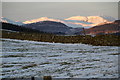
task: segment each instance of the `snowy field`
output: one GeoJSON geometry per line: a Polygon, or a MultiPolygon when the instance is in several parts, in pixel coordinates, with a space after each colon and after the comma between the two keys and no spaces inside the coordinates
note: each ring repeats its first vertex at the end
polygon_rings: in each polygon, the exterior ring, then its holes
{"type": "Polygon", "coordinates": [[[33,76],[38,77],[48,76],[49,75],[55,78],[117,78],[118,76],[118,55],[119,55],[118,51],[118,47],[102,46],[94,46],[82,44],[67,44],[55,43],[39,42],[23,40],[7,39],[0,39],[0,42],[1,40],[3,44],[2,49],[2,54],[0,57],[1,59],[2,57],[2,65],[1,63],[2,69],[2,77],[0,74],[0,77],[6,78],[10,78],[10,77],[14,78],[21,77],[29,77],[33,76]]]}

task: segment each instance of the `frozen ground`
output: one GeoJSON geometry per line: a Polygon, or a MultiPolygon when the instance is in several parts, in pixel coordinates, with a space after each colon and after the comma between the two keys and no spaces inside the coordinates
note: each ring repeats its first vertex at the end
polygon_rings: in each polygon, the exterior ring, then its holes
{"type": "Polygon", "coordinates": [[[68,78],[72,77],[77,78],[117,78],[118,76],[118,55],[119,55],[118,51],[118,47],[102,46],[95,46],[80,44],[67,44],[55,43],[39,42],[23,40],[5,39],[1,39],[0,42],[1,40],[3,44],[2,49],[2,54],[0,57],[1,59],[2,57],[2,65],[1,63],[2,69],[2,77],[0,74],[0,77],[6,78],[13,77],[29,77],[33,76],[38,77],[48,76],[49,75],[56,78],[68,78]]]}

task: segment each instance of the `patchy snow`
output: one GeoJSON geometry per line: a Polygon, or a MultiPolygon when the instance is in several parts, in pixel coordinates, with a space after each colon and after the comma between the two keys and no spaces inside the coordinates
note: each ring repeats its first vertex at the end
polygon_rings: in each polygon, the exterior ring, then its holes
{"type": "Polygon", "coordinates": [[[29,41],[25,40],[5,39],[1,39],[0,42],[1,40],[3,44],[2,49],[2,54],[0,57],[1,59],[2,57],[2,62],[1,66],[3,67],[2,70],[2,76],[0,76],[1,77],[5,78],[12,77],[29,77],[33,76],[38,77],[42,77],[48,75],[49,75],[55,78],[79,78],[118,78],[118,47],[114,46],[94,46],[82,44],[69,44],[55,43],[43,42],[29,41]]]}

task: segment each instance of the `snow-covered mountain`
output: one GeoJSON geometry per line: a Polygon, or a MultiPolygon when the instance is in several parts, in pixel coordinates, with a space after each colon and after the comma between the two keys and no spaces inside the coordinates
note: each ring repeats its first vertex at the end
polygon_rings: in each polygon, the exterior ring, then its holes
{"type": "Polygon", "coordinates": [[[46,17],[40,17],[42,18],[34,19],[22,22],[25,24],[29,24],[38,22],[43,21],[53,21],[57,22],[66,23],[63,21],[58,19],[54,19],[46,17]]]}
{"type": "Polygon", "coordinates": [[[7,18],[3,17],[1,17],[1,22],[9,23],[17,25],[23,25],[23,23],[22,22],[14,21],[11,20],[7,18]]]}
{"type": "Polygon", "coordinates": [[[88,22],[93,23],[99,23],[108,22],[116,20],[115,19],[109,16],[74,16],[72,17],[67,18],[64,20],[75,20],[88,22]]]}
{"type": "Polygon", "coordinates": [[[115,19],[109,16],[74,16],[64,19],[55,19],[47,17],[41,17],[37,19],[36,19],[29,20],[22,22],[13,21],[9,19],[3,17],[1,18],[2,22],[10,23],[20,25],[26,24],[24,25],[28,24],[35,23],[43,21],[51,21],[60,22],[66,24],[66,25],[71,27],[76,28],[80,27],[89,28],[99,25],[113,22],[114,20],[115,22],[115,19]]]}
{"type": "Polygon", "coordinates": [[[88,27],[86,26],[91,27],[95,26],[105,23],[112,23],[110,22],[115,21],[115,19],[111,17],[103,16],[86,16],[88,17],[82,16],[75,16],[67,18],[65,20],[69,21],[67,20],[71,21],[70,20],[74,21],[72,20],[77,21],[84,21],[85,23],[75,22],[70,24],[82,25],[84,27],[88,27]],[[86,24],[86,21],[87,23],[91,23],[90,24],[86,24]]]}

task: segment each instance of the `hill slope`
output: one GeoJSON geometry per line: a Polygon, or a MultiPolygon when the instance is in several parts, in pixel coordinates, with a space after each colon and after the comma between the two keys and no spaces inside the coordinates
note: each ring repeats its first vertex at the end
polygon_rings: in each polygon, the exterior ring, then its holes
{"type": "Polygon", "coordinates": [[[101,25],[95,26],[91,28],[87,29],[85,29],[86,34],[90,34],[94,35],[101,34],[111,34],[120,32],[120,20],[118,20],[114,21],[114,22],[101,25]]]}
{"type": "MultiPolygon", "coordinates": [[[[67,35],[74,34],[77,32],[79,35],[80,33],[79,31],[79,34],[77,30],[76,32],[75,29],[64,24],[60,22],[50,21],[42,21],[40,22],[33,23],[29,24],[26,24],[25,27],[38,30],[44,32],[56,34],[62,34],[66,35],[69,34],[67,35]]],[[[80,27],[79,30],[81,31],[80,27]]]]}

